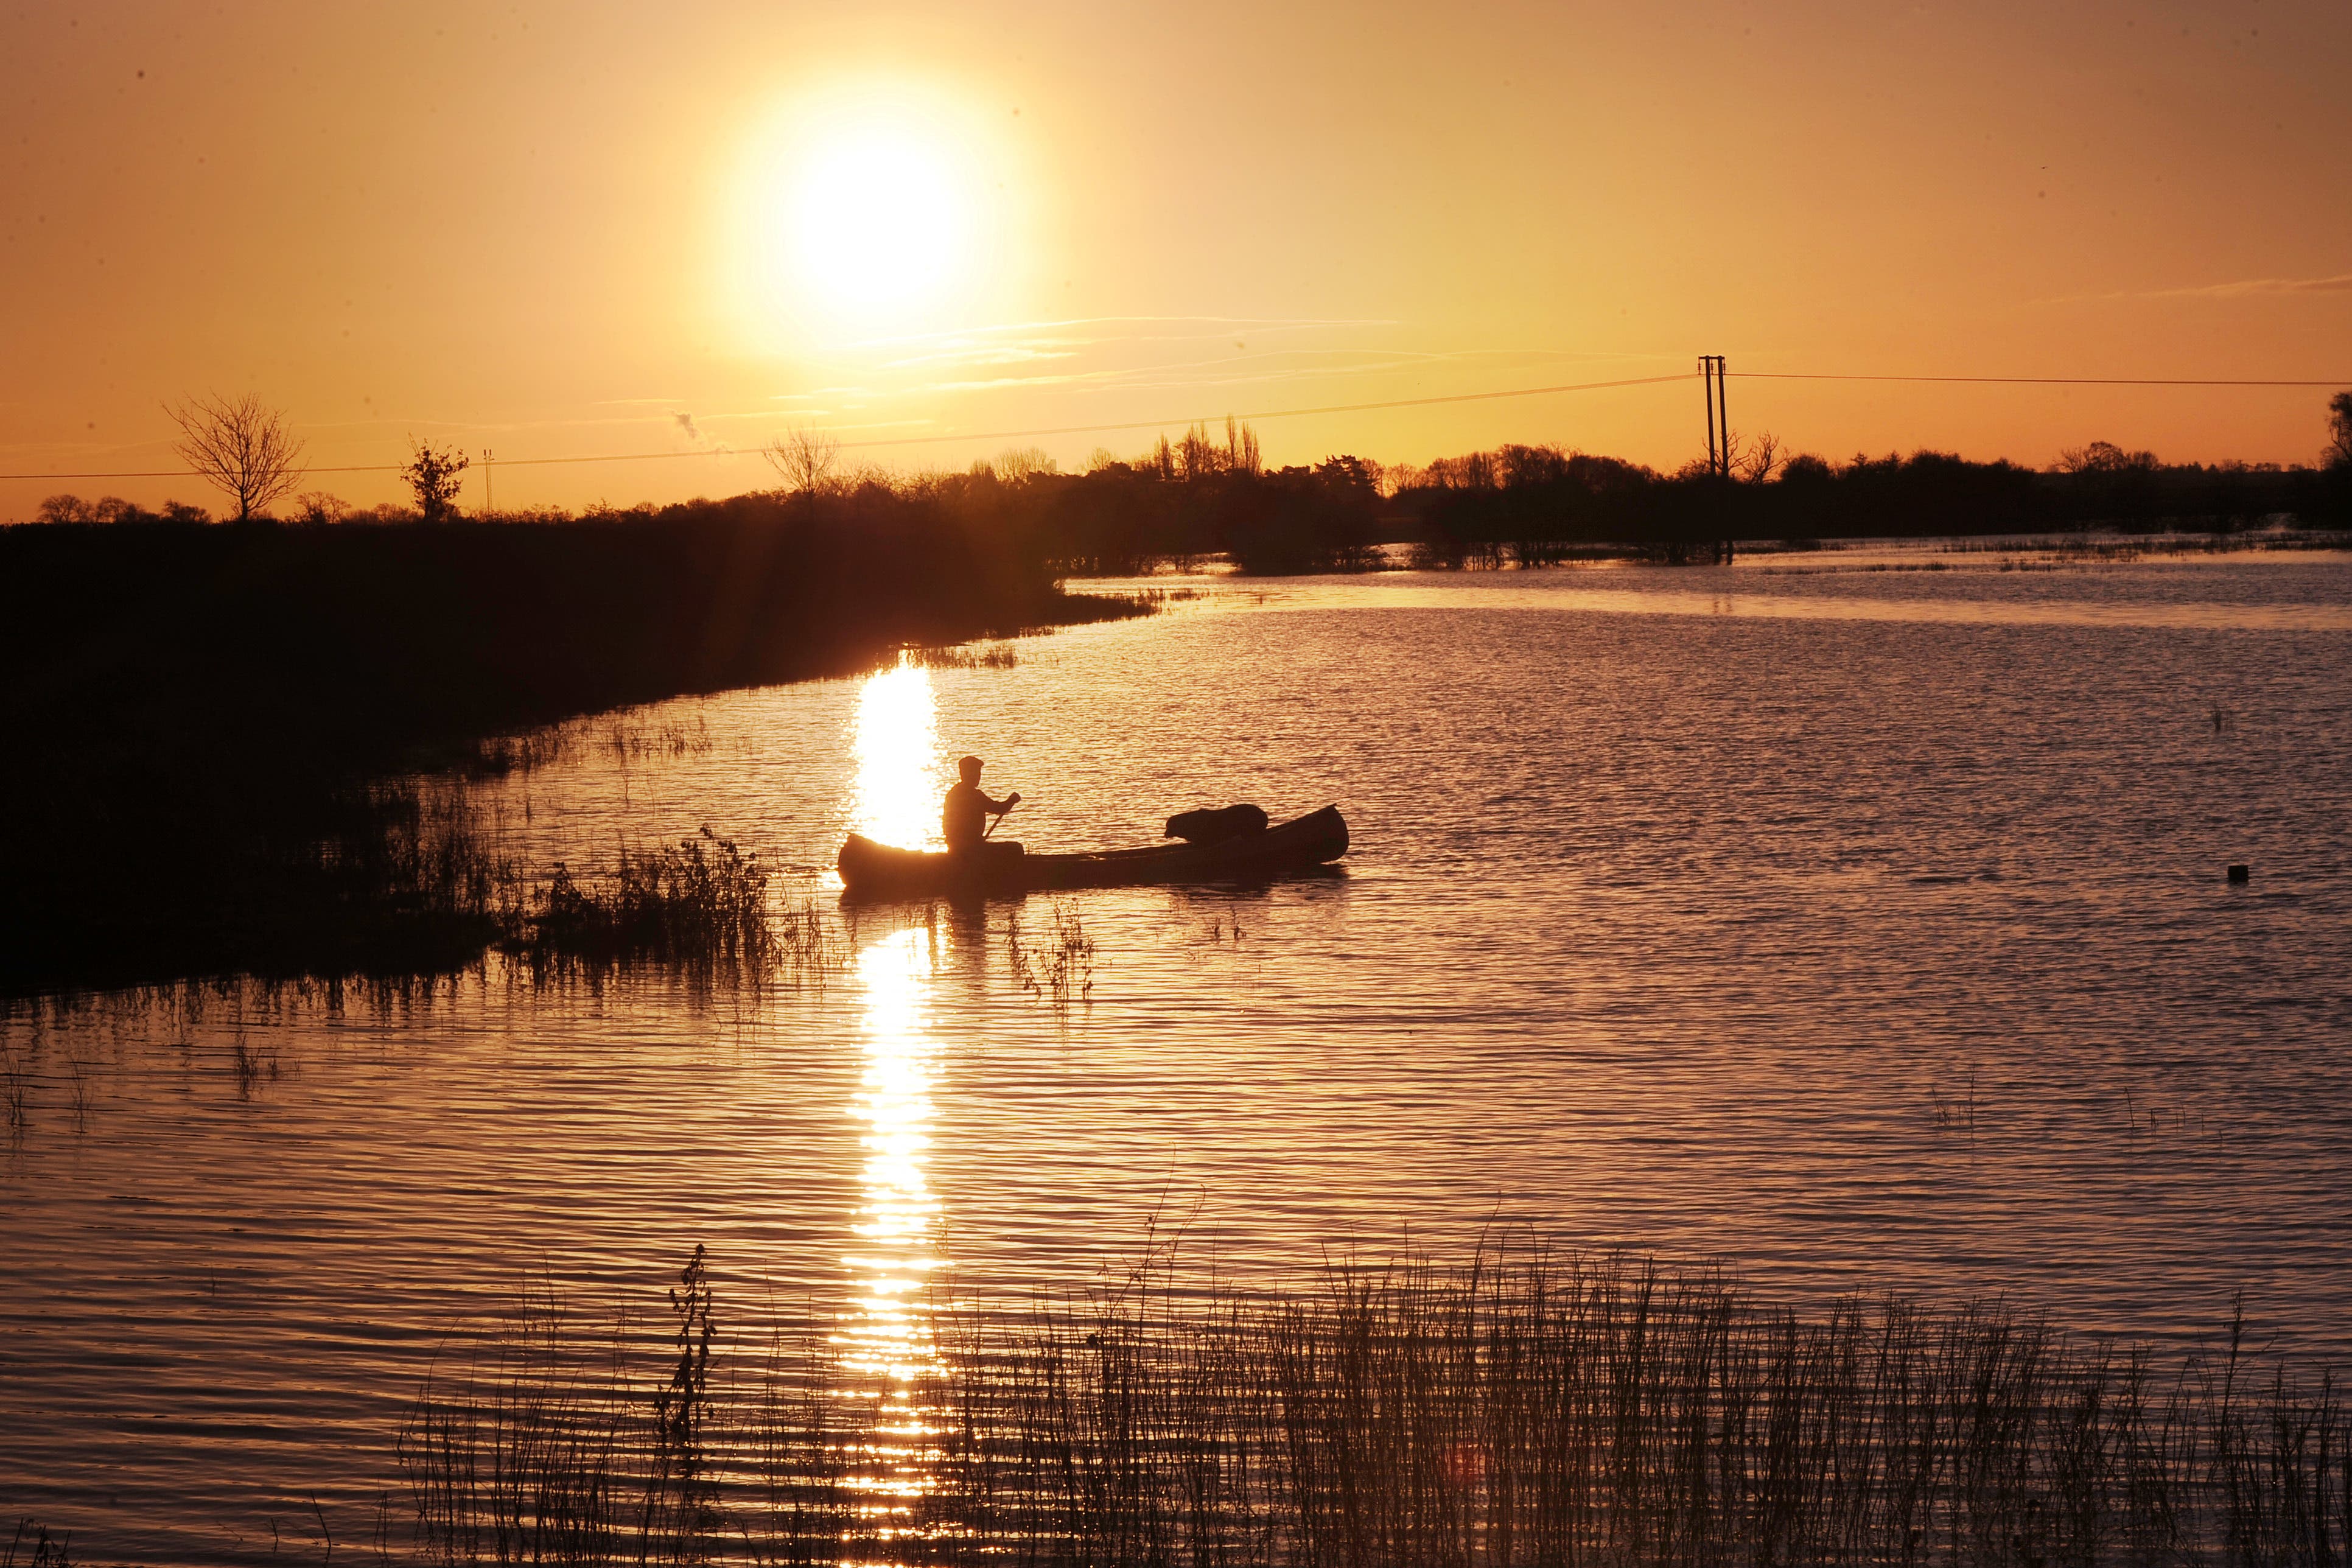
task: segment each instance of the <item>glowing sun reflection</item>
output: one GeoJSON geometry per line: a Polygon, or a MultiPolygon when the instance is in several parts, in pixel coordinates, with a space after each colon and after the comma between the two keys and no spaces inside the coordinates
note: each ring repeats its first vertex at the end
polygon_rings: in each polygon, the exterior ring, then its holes
{"type": "Polygon", "coordinates": [[[902,659],[899,665],[867,678],[859,697],[854,743],[856,767],[851,829],[880,844],[914,849],[945,847],[940,834],[940,805],[942,792],[939,771],[935,706],[929,671],[902,659]]]}
{"type": "Polygon", "coordinates": [[[923,1293],[936,1267],[940,1207],[926,1177],[937,1048],[926,1027],[926,1002],[947,936],[917,927],[894,933],[863,948],[855,968],[864,996],[862,1032],[865,1068],[850,1113],[862,1126],[861,1203],[852,1227],[858,1249],[845,1259],[856,1290],[836,1344],[849,1386],[875,1405],[858,1464],[848,1479],[869,1526],[886,1535],[914,1527],[914,1503],[931,1488],[937,1431],[921,1389],[940,1361],[923,1293]]]}

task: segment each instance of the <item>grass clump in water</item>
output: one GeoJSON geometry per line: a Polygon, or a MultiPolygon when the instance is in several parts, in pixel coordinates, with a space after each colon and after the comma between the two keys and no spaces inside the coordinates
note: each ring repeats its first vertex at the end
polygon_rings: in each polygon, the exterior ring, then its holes
{"type": "Polygon", "coordinates": [[[754,853],[748,854],[705,826],[698,836],[654,851],[622,850],[612,871],[582,879],[560,864],[520,922],[515,943],[526,955],[597,960],[649,959],[665,963],[765,962],[774,955],[779,941],[768,910],[770,874],[754,853]]]}

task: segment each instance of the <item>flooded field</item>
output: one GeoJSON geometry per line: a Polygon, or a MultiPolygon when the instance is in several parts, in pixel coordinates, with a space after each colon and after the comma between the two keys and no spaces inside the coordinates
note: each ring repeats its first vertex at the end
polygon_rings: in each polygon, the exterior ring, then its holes
{"type": "Polygon", "coordinates": [[[2308,552],[2121,560],[1925,549],[1755,557],[1735,567],[1197,582],[1163,614],[839,681],[676,700],[598,727],[548,765],[478,787],[515,852],[540,865],[713,832],[759,852],[814,934],[795,963],[752,984],[646,973],[545,986],[499,966],[400,996],[241,986],[17,1011],[4,1023],[9,1140],[0,1160],[0,1508],[69,1529],[89,1558],[194,1564],[404,1546],[409,1512],[391,1447],[423,1376],[540,1282],[585,1317],[663,1315],[663,1288],[703,1244],[726,1332],[781,1319],[833,1324],[845,1368],[886,1373],[931,1357],[934,1305],[1083,1285],[1173,1226],[1236,1279],[1295,1280],[1335,1250],[1456,1252],[1497,1223],[1573,1246],[1725,1262],[1767,1296],[1813,1306],[1854,1289],[2009,1298],[2074,1329],[2176,1345],[2212,1336],[2242,1291],[2257,1337],[2294,1356],[2352,1363],[2352,558],[2308,552]],[[1002,831],[1038,849],[1149,844],[1174,810],[1250,799],[1280,818],[1337,802],[1354,833],[1341,872],[1257,889],[1108,889],[986,905],[841,909],[828,867],[844,832],[934,843],[940,795],[965,752],[1024,800],[1002,831]]]}

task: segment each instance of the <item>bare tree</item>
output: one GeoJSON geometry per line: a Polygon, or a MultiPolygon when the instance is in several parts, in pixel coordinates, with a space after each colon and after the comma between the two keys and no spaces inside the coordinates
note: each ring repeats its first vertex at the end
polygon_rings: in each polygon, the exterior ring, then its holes
{"type": "Polygon", "coordinates": [[[2331,397],[2329,404],[2329,443],[2325,455],[2329,467],[2352,467],[2352,391],[2339,391],[2331,397]]]}
{"type": "Polygon", "coordinates": [[[1225,468],[1230,471],[1255,474],[1262,471],[1263,464],[1258,438],[1254,430],[1244,424],[1239,424],[1234,416],[1228,415],[1226,422],[1225,468]]]}
{"type": "Polygon", "coordinates": [[[763,455],[782,479],[787,491],[821,491],[831,489],[840,447],[839,439],[811,426],[796,426],[763,448],[763,455]]]}
{"type": "Polygon", "coordinates": [[[1050,476],[1058,472],[1057,461],[1042,448],[1034,446],[1005,450],[999,455],[995,463],[996,471],[1008,482],[1018,483],[1034,477],[1050,476]]]}
{"type": "Polygon", "coordinates": [[[1224,466],[1223,454],[1210,439],[1204,425],[1196,423],[1185,434],[1176,447],[1175,456],[1178,474],[1186,482],[1197,482],[1223,470],[1224,466]]]}
{"type": "Polygon", "coordinates": [[[280,415],[249,394],[234,401],[217,395],[163,408],[182,430],[184,439],[173,448],[178,457],[236,503],[236,521],[248,521],[269,503],[290,491],[300,478],[301,442],[293,436],[280,415]]]}
{"type": "Polygon", "coordinates": [[[2061,449],[2058,463],[2059,470],[2070,474],[2097,473],[2107,474],[2153,470],[2159,466],[2156,456],[2150,451],[2126,451],[2111,442],[2095,439],[2084,447],[2061,449]]]}
{"type": "Polygon", "coordinates": [[[1735,471],[1741,479],[1755,484],[1768,483],[1782,466],[1781,445],[1769,430],[1733,447],[1735,471]]]}
{"type": "Polygon", "coordinates": [[[441,450],[412,437],[412,462],[401,470],[401,477],[411,488],[423,520],[428,522],[445,522],[456,514],[456,503],[469,460],[456,446],[441,450]]]}
{"type": "Polygon", "coordinates": [[[338,522],[350,513],[351,508],[339,498],[329,492],[311,489],[299,495],[295,500],[295,515],[299,521],[314,524],[327,524],[338,522]]]}

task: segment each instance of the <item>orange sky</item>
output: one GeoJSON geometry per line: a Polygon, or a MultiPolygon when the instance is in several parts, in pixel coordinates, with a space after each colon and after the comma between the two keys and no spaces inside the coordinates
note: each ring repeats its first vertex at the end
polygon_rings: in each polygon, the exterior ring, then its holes
{"type": "MultiPolygon", "coordinates": [[[[904,467],[962,465],[1017,442],[983,434],[1380,401],[1685,372],[1702,351],[1729,355],[1734,423],[1833,457],[1927,445],[2042,464],[2061,447],[2103,437],[2179,459],[2314,460],[2323,441],[2324,391],[1969,387],[1740,381],[1740,371],[2352,379],[2352,6],[2336,0],[2202,5],[19,5],[0,20],[0,472],[173,468],[161,399],[249,390],[288,411],[317,466],[399,462],[411,433],[512,459],[629,451],[720,455],[499,469],[501,505],[725,495],[768,481],[751,450],[797,420],[860,442],[954,437],[849,454],[904,467]]],[[[1270,460],[1311,460],[1338,450],[1412,462],[1503,440],[1551,441],[1675,466],[1705,443],[1696,383],[1261,422],[1270,460]]],[[[0,518],[58,490],[220,503],[195,480],[0,480],[0,518]]],[[[1066,467],[1150,442],[1141,429],[1037,438],[1066,467]]],[[[395,496],[392,475],[352,473],[307,481],[363,505],[395,496]]]]}

